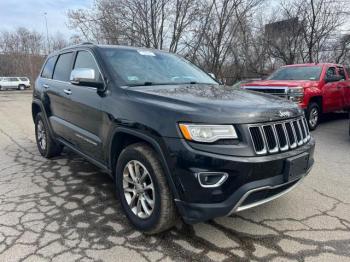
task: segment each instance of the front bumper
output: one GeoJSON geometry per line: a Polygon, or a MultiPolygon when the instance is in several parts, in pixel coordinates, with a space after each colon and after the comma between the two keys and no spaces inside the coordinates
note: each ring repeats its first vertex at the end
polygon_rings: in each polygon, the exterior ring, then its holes
{"type": "Polygon", "coordinates": [[[308,174],[312,167],[314,162],[313,158],[315,143],[312,139],[305,145],[293,150],[278,154],[258,157],[236,157],[213,154],[195,150],[183,142],[175,141],[171,139],[167,140],[168,148],[171,148],[169,163],[173,178],[179,194],[179,198],[174,200],[185,222],[190,223],[195,223],[212,219],[216,217],[224,216],[250,208],[270,201],[288,192],[296,186],[300,180],[308,174]],[[306,152],[309,154],[309,158],[307,171],[303,175],[297,179],[292,181],[286,181],[285,175],[286,159],[300,155],[306,152]],[[212,172],[210,171],[223,172],[227,172],[229,176],[225,183],[216,188],[204,188],[199,185],[196,175],[199,172],[212,172]]]}

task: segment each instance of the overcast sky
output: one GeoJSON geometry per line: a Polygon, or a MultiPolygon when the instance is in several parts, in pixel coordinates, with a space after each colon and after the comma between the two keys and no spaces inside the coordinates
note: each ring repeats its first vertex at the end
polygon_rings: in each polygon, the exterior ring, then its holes
{"type": "Polygon", "coordinates": [[[0,31],[7,30],[12,30],[21,26],[33,29],[41,33],[47,34],[46,33],[44,14],[46,11],[49,33],[50,35],[54,35],[59,31],[69,38],[74,32],[69,30],[67,26],[67,18],[66,14],[69,9],[74,9],[90,7],[94,0],[0,0],[0,31]]]}
{"type": "MultiPolygon", "coordinates": [[[[74,9],[91,7],[94,0],[0,0],[0,31],[7,30],[13,30],[21,26],[35,30],[45,35],[46,31],[44,14],[46,11],[49,33],[51,35],[55,35],[58,31],[68,38],[75,33],[67,28],[67,11],[70,9],[74,9]]],[[[342,28],[343,33],[350,33],[350,20],[349,18],[342,28]]],[[[270,0],[265,2],[275,6],[280,0],[270,0]]],[[[270,7],[272,5],[266,5],[270,7]]]]}

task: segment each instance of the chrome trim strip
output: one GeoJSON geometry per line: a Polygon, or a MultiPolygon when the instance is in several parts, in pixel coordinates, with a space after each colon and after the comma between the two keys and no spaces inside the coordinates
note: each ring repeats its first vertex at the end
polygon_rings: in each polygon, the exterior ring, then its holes
{"type": "Polygon", "coordinates": [[[275,134],[273,130],[273,127],[270,125],[263,125],[261,129],[262,129],[263,133],[263,138],[266,144],[266,146],[268,150],[269,153],[274,153],[278,152],[279,149],[277,148],[279,147],[278,144],[275,134]],[[271,127],[271,129],[273,133],[276,144],[276,146],[274,148],[270,149],[270,148],[267,141],[266,133],[264,127],[271,127]]]}
{"type": "Polygon", "coordinates": [[[263,190],[270,189],[275,189],[291,183],[295,182],[296,180],[285,183],[275,186],[266,186],[258,188],[253,189],[245,193],[233,208],[227,215],[231,215],[233,213],[239,212],[244,210],[258,206],[266,203],[276,199],[286,194],[292,190],[303,180],[304,176],[303,176],[292,186],[281,192],[275,195],[250,204],[242,206],[241,205],[250,194],[263,190]]]}
{"type": "Polygon", "coordinates": [[[228,173],[224,172],[200,172],[196,173],[197,178],[200,185],[204,188],[212,188],[217,187],[221,185],[226,181],[228,177],[228,173]],[[207,175],[214,174],[222,174],[222,176],[218,182],[214,184],[210,185],[203,185],[200,179],[200,175],[202,174],[209,174],[207,175]]]}
{"type": "Polygon", "coordinates": [[[258,155],[262,155],[267,153],[266,145],[261,131],[261,126],[257,125],[255,126],[250,126],[248,127],[249,131],[250,137],[251,138],[255,153],[258,155]],[[259,131],[263,141],[264,147],[262,150],[258,151],[256,149],[256,145],[255,145],[251,130],[249,130],[253,127],[258,127],[259,131]]]}

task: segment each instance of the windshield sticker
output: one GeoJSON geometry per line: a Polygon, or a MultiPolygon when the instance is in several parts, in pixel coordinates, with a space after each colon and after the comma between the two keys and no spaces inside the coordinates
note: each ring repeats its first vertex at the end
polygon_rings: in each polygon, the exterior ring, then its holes
{"type": "Polygon", "coordinates": [[[137,81],[140,79],[136,76],[127,76],[128,80],[131,81],[137,81]]]}
{"type": "Polygon", "coordinates": [[[152,52],[147,50],[137,50],[139,54],[146,56],[154,56],[156,55],[152,52]]]}

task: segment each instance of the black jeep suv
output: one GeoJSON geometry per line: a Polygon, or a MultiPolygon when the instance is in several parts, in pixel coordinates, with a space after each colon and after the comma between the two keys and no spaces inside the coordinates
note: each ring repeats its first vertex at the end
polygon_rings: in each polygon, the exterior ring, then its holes
{"type": "Polygon", "coordinates": [[[314,141],[311,137],[302,111],[294,104],[276,97],[221,85],[208,75],[184,59],[173,54],[152,49],[95,45],[86,42],[49,55],[37,80],[33,94],[32,110],[38,148],[42,156],[49,158],[58,155],[64,146],[78,153],[108,173],[115,180],[118,197],[128,218],[137,229],[150,234],[163,231],[173,226],[180,216],[189,224],[231,214],[273,200],[294,188],[301,179],[307,175],[313,164],[314,141]]]}

